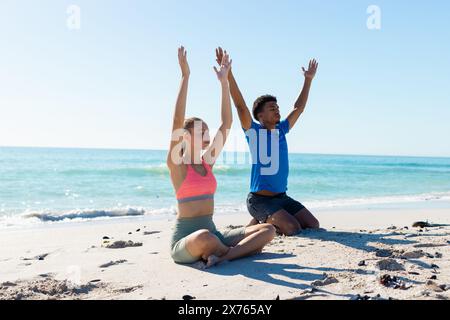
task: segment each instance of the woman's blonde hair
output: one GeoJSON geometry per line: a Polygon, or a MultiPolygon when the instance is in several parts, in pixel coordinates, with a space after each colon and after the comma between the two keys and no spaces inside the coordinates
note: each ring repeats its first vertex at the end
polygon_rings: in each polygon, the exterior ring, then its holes
{"type": "Polygon", "coordinates": [[[204,121],[201,119],[197,117],[190,117],[192,118],[185,119],[183,127],[183,129],[188,130],[194,128],[195,122],[197,122],[198,121],[203,123],[204,121]]]}

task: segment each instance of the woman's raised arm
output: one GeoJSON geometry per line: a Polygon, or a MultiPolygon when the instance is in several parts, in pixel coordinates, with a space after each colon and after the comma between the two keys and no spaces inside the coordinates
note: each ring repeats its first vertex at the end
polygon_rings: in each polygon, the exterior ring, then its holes
{"type": "Polygon", "coordinates": [[[186,104],[187,99],[188,85],[190,74],[190,69],[187,60],[187,52],[182,45],[178,50],[178,59],[182,74],[182,78],[180,87],[179,92],[177,98],[173,119],[172,132],[168,156],[167,157],[167,165],[170,167],[176,164],[175,159],[173,159],[174,155],[172,154],[176,146],[180,144],[182,139],[182,131],[185,118],[186,104]]]}

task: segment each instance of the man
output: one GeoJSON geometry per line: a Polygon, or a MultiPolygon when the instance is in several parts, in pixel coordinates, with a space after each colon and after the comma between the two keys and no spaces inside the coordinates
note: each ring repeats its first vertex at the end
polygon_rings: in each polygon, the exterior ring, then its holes
{"type": "MultiPolygon", "coordinates": [[[[313,228],[319,228],[319,221],[301,203],[291,198],[286,194],[289,170],[288,151],[286,135],[295,125],[299,117],[304,112],[312,82],[318,68],[318,64],[315,59],[310,61],[308,69],[302,68],[305,79],[303,88],[291,112],[286,119],[280,121],[281,119],[276,97],[269,95],[261,96],[255,100],[252,112],[254,118],[258,123],[252,120],[252,116],[246,104],[231,69],[229,73],[230,92],[238,113],[241,124],[247,139],[252,157],[251,189],[247,199],[247,207],[254,220],[249,224],[269,223],[275,226],[279,233],[289,236],[299,233],[302,229],[313,228]],[[266,158],[271,159],[269,164],[266,158]]],[[[220,63],[225,52],[219,47],[216,51],[216,60],[220,63]]]]}

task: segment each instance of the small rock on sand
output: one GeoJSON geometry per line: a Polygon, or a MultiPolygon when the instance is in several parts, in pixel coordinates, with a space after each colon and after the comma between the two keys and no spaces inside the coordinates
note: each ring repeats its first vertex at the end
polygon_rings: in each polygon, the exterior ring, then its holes
{"type": "Polygon", "coordinates": [[[377,249],[375,255],[378,257],[391,257],[393,255],[393,251],[388,249],[377,249]]]}
{"type": "Polygon", "coordinates": [[[421,250],[417,250],[415,251],[411,251],[404,253],[400,256],[400,258],[405,259],[416,259],[421,258],[425,256],[425,253],[421,250]]]}
{"type": "Polygon", "coordinates": [[[106,244],[106,248],[113,249],[117,249],[129,247],[139,247],[143,245],[143,244],[139,242],[127,241],[116,241],[112,243],[107,245],[106,244]]]}
{"type": "Polygon", "coordinates": [[[447,289],[445,285],[438,285],[433,281],[430,280],[426,283],[427,289],[432,290],[435,292],[443,292],[447,289]]]}
{"type": "Polygon", "coordinates": [[[418,221],[413,223],[412,227],[418,228],[422,228],[431,227],[432,225],[427,222],[422,221],[418,221]]]}
{"type": "Polygon", "coordinates": [[[380,270],[395,271],[403,271],[405,270],[404,266],[393,259],[384,259],[386,260],[381,260],[377,262],[377,266],[380,270]]]}
{"type": "Polygon", "coordinates": [[[407,286],[405,282],[399,279],[395,276],[391,276],[387,274],[385,274],[380,277],[379,281],[383,286],[392,288],[397,289],[406,290],[410,288],[410,286],[407,286]]]}

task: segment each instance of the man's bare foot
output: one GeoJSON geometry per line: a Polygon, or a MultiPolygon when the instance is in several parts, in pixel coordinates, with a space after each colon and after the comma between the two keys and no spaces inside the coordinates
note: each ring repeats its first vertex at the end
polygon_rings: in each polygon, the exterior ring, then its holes
{"type": "Polygon", "coordinates": [[[252,226],[257,225],[259,224],[259,220],[258,222],[254,217],[249,223],[247,226],[248,227],[252,226]]]}

